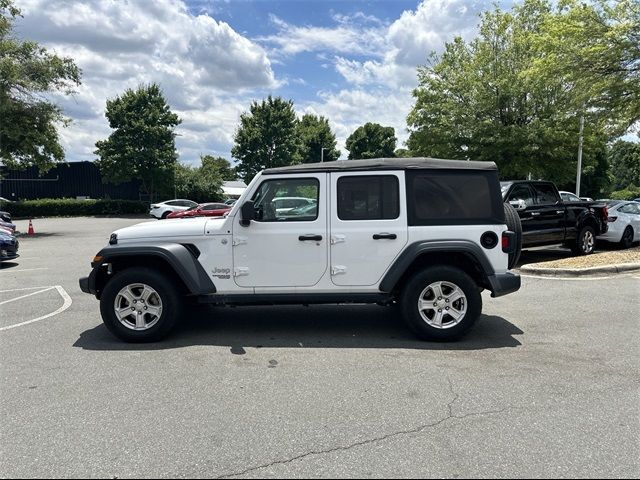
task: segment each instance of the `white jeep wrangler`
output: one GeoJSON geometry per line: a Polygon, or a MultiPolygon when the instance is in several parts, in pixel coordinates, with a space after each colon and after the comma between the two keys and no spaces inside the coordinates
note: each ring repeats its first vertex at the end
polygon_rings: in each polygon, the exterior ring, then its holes
{"type": "Polygon", "coordinates": [[[430,340],[455,340],[464,334],[480,316],[482,307],[481,290],[489,289],[495,297],[518,291],[521,277],[508,271],[516,263],[521,243],[519,217],[508,204],[503,204],[496,166],[492,163],[414,158],[339,161],[268,169],[257,175],[228,215],[222,218],[197,218],[163,222],[147,222],[113,232],[108,245],[93,258],[91,275],[80,280],[81,289],[98,297],[104,323],[112,333],[124,341],[157,341],[166,336],[180,319],[185,300],[225,305],[260,305],[342,303],[398,304],[407,323],[420,337],[430,340]],[[282,212],[276,199],[286,197],[309,198],[305,205],[282,212]]]}

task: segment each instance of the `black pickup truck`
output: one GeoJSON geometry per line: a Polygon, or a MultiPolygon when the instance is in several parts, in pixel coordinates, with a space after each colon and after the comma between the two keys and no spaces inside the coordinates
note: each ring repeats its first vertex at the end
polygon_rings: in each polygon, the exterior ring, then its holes
{"type": "Polygon", "coordinates": [[[564,202],[554,184],[546,181],[509,181],[500,183],[504,202],[510,204],[518,213],[522,227],[522,248],[547,245],[562,244],[571,248],[576,255],[584,255],[593,253],[597,236],[606,233],[608,226],[608,212],[605,204],[594,202],[564,202]]]}

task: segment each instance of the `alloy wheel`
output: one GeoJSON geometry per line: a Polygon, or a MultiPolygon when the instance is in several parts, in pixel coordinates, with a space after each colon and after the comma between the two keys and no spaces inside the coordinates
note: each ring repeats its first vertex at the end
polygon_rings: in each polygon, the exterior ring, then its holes
{"type": "Polygon", "coordinates": [[[148,285],[139,283],[128,285],[121,289],[116,296],[114,303],[114,311],[117,318],[123,326],[133,330],[141,331],[150,329],[159,321],[162,314],[163,307],[161,298],[157,291],[148,285]]]}
{"type": "Polygon", "coordinates": [[[464,318],[467,311],[467,300],[466,296],[460,287],[450,282],[441,281],[435,282],[426,287],[421,293],[418,300],[418,309],[423,320],[430,326],[440,329],[446,329],[454,327],[460,323],[464,318]]]}

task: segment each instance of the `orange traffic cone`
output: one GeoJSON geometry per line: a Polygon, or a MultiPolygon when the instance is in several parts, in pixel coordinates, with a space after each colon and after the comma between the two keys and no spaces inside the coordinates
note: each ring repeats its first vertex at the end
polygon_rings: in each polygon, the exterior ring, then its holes
{"type": "Polygon", "coordinates": [[[31,219],[29,220],[28,235],[33,235],[35,234],[34,229],[32,224],[32,220],[31,219]]]}

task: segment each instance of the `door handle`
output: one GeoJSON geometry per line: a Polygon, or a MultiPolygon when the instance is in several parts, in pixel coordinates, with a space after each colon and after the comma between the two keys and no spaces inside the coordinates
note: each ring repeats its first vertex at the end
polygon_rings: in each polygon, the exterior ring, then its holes
{"type": "Polygon", "coordinates": [[[397,235],[396,234],[384,233],[380,233],[378,234],[374,234],[373,237],[374,240],[387,239],[393,240],[397,239],[397,235]]]}
{"type": "Polygon", "coordinates": [[[531,215],[534,216],[540,216],[540,212],[531,212],[531,215]]]}
{"type": "Polygon", "coordinates": [[[303,235],[299,236],[299,241],[320,241],[323,239],[322,235],[303,235]]]}

